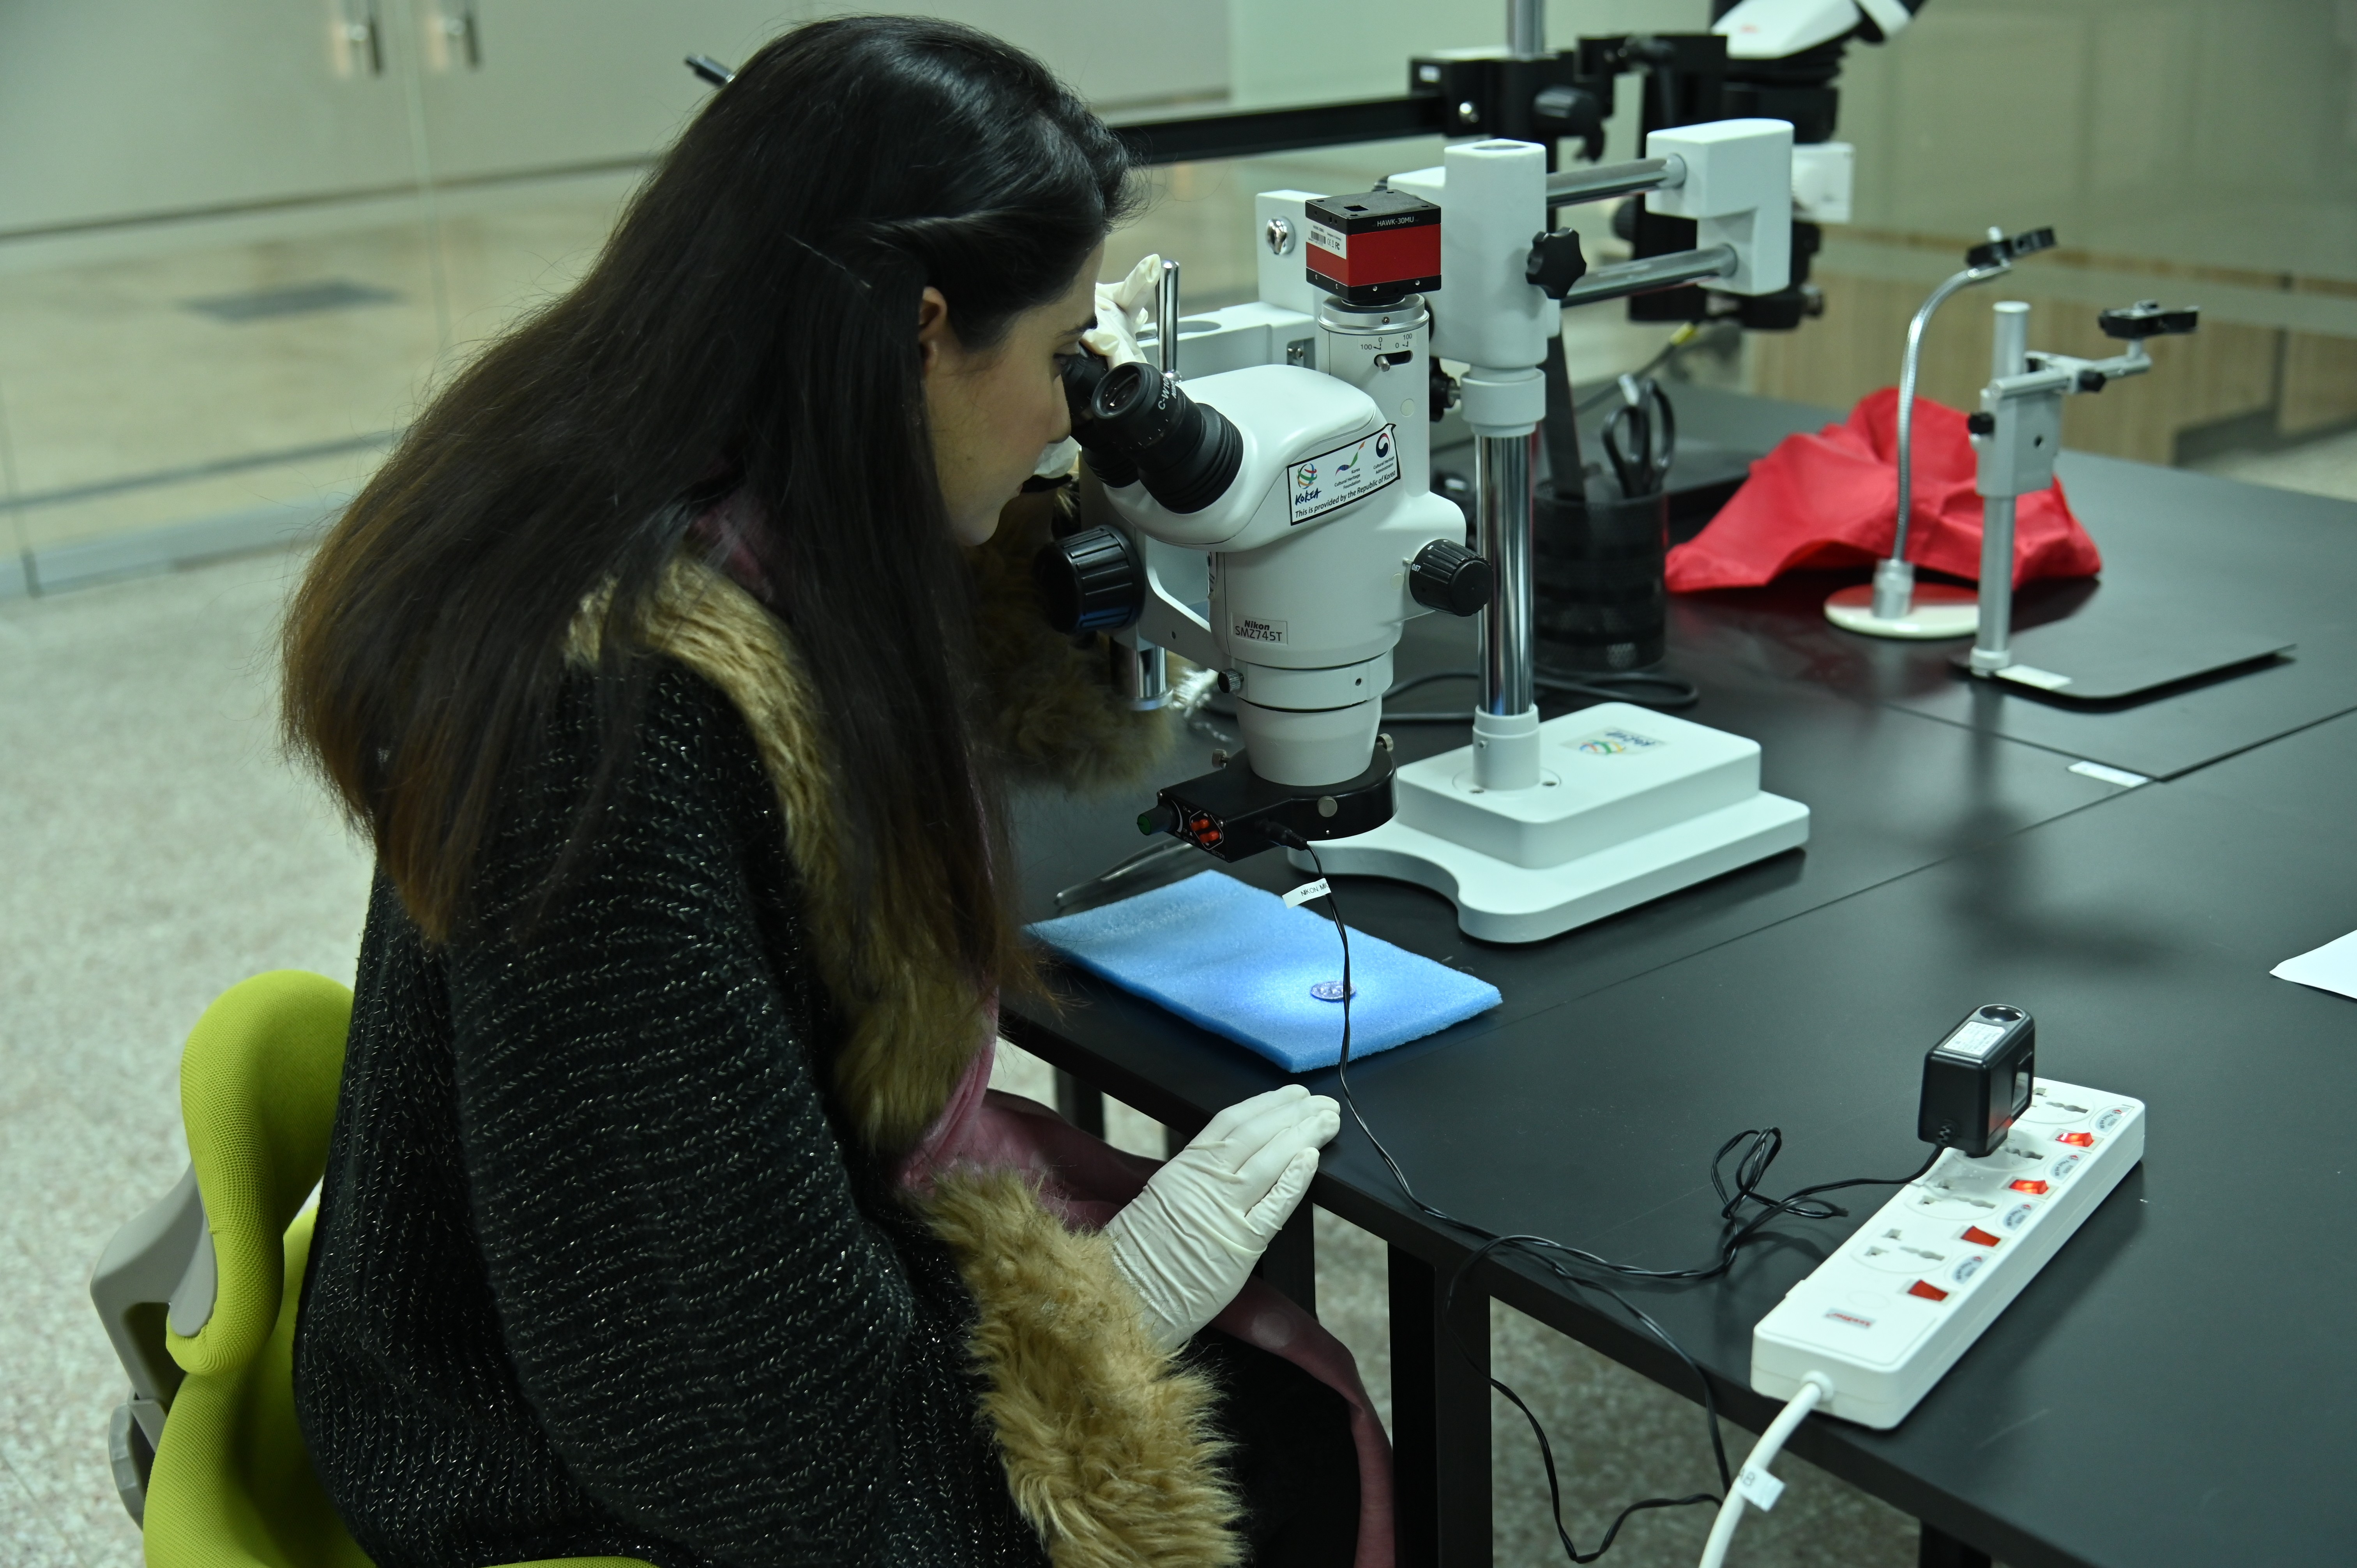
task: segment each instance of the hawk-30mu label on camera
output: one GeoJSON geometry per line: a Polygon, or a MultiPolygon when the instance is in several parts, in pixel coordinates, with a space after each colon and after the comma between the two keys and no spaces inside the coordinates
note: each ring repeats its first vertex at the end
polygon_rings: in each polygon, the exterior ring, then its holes
{"type": "Polygon", "coordinates": [[[1389,425],[1353,443],[1295,464],[1289,468],[1290,523],[1295,526],[1354,502],[1397,481],[1400,476],[1394,426],[1389,425]]]}

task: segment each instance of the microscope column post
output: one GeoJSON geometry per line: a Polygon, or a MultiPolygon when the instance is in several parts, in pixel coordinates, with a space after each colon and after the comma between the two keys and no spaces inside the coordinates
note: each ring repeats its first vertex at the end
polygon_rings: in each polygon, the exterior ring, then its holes
{"type": "MultiPolygon", "coordinates": [[[[1493,565],[1496,585],[1491,606],[1480,618],[1484,643],[1477,714],[1494,720],[1532,713],[1535,705],[1534,653],[1531,639],[1534,608],[1533,578],[1534,461],[1539,435],[1534,429],[1520,435],[1479,435],[1476,445],[1477,524],[1480,552],[1493,565]]],[[[1517,788],[1527,784],[1484,782],[1488,788],[1517,788]]]]}
{"type": "Polygon", "coordinates": [[[1180,315],[1179,295],[1180,263],[1176,260],[1165,259],[1157,281],[1157,316],[1158,369],[1164,375],[1175,377],[1178,374],[1179,321],[1180,315]]]}
{"type": "MultiPolygon", "coordinates": [[[[2011,664],[2009,647],[2017,499],[2010,483],[1984,487],[1984,533],[1980,566],[1978,633],[1969,664],[1974,674],[1988,675],[2011,664]],[[1991,489],[2005,489],[2005,495],[1989,493],[1991,489]]],[[[1992,357],[1992,381],[2021,375],[2027,369],[2027,325],[2029,305],[2020,301],[2000,301],[1994,306],[1995,327],[1992,357]]],[[[2017,401],[1984,393],[1985,406],[1999,426],[1988,435],[1976,438],[1975,445],[1992,444],[2000,455],[2009,455],[2017,438],[2020,409],[2017,401]]]]}
{"type": "MultiPolygon", "coordinates": [[[[1114,635],[1117,685],[1132,711],[1150,711],[1166,705],[1169,696],[1168,653],[1163,647],[1142,639],[1134,626],[1114,635]]],[[[1176,259],[1165,259],[1157,282],[1156,315],[1157,370],[1175,380],[1178,376],[1180,263],[1176,259]]],[[[1136,541],[1141,551],[1153,552],[1162,547],[1148,537],[1136,541]]]]}
{"type": "Polygon", "coordinates": [[[1483,653],[1472,740],[1475,781],[1483,791],[1532,789],[1541,784],[1539,718],[1534,698],[1532,576],[1534,467],[1545,398],[1542,366],[1560,308],[1524,276],[1533,238],[1546,223],[1546,154],[1535,144],[1490,139],[1445,150],[1447,211],[1442,235],[1446,303],[1438,311],[1435,352],[1469,363],[1461,382],[1463,415],[1477,438],[1476,510],[1479,547],[1496,575],[1491,606],[1481,614],[1483,653]]]}
{"type": "Polygon", "coordinates": [[[1507,50],[1510,57],[1520,59],[1538,59],[1545,55],[1545,0],[1507,0],[1507,50]]]}

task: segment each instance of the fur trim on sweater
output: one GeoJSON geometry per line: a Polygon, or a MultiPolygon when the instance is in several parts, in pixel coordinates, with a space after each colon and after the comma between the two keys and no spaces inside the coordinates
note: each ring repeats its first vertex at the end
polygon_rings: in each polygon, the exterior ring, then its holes
{"type": "Polygon", "coordinates": [[[1036,1192],[1015,1172],[941,1178],[925,1206],[933,1229],[951,1247],[982,1311],[973,1352],[990,1386],[983,1405],[996,1430],[1015,1502],[1047,1543],[1054,1568],[1228,1568],[1241,1560],[1233,1525],[1239,1508],[1216,1468],[1222,1446],[1212,1434],[1213,1391],[1202,1374],[1180,1369],[1153,1339],[1102,1233],[1071,1230],[1040,1206],[1036,1192]]]}
{"type": "MultiPolygon", "coordinates": [[[[932,1229],[952,1249],[980,1310],[970,1350],[988,1386],[982,1403],[996,1433],[1011,1494],[1060,1568],[1225,1568],[1240,1560],[1235,1503],[1219,1473],[1211,1385],[1157,1348],[1102,1237],[1069,1230],[1018,1176],[1004,1173],[939,1179],[923,1205],[932,1229]]],[[[684,555],[667,570],[639,637],[647,647],[684,665],[720,690],[744,717],[780,800],[789,854],[802,877],[813,953],[850,1032],[834,1067],[834,1088],[871,1152],[906,1150],[938,1119],[972,1058],[986,999],[945,960],[856,907],[832,834],[834,772],[823,720],[787,628],[733,580],[684,555]]],[[[1169,716],[1130,714],[1115,701],[1103,664],[1046,628],[1008,559],[1020,545],[976,553],[985,596],[983,658],[996,694],[999,746],[1024,771],[1106,787],[1143,771],[1169,746],[1169,716]]],[[[606,607],[603,595],[585,605],[567,643],[568,659],[594,663],[606,607]]]]}

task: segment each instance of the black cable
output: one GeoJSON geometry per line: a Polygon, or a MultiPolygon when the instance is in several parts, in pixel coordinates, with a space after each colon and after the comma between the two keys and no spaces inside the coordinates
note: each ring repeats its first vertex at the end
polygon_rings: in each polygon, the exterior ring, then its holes
{"type": "MultiPolygon", "coordinates": [[[[1477,1363],[1455,1330],[1454,1307],[1458,1290],[1478,1262],[1500,1248],[1555,1247],[1545,1238],[1500,1235],[1448,1213],[1416,1196],[1402,1166],[1369,1125],[1348,1082],[1351,1036],[1351,972],[1347,926],[1315,846],[1292,830],[1279,826],[1267,830],[1268,836],[1285,847],[1300,850],[1309,857],[1318,878],[1327,886],[1326,898],[1342,951],[1342,1040],[1337,1066],[1338,1085],[1345,1106],[1407,1200],[1426,1216],[1483,1238],[1485,1244],[1457,1268],[1444,1294],[1442,1316],[1453,1345],[1469,1367],[1520,1410],[1538,1438],[1548,1481],[1554,1520],[1560,1541],[1573,1563],[1591,1563],[1610,1547],[1628,1518],[1641,1510],[1721,1502],[1724,1494],[1701,1493],[1680,1498],[1645,1498],[1629,1505],[1614,1519],[1594,1553],[1580,1553],[1561,1519],[1561,1487],[1550,1444],[1542,1424],[1517,1392],[1477,1363]]],[[[1692,1358],[1655,1321],[1608,1286],[1572,1278],[1544,1257],[1540,1262],[1575,1288],[1602,1290],[1695,1372],[1702,1390],[1705,1412],[1723,1489],[1732,1486],[1710,1381],[1692,1358]]]]}
{"type": "MultiPolygon", "coordinates": [[[[1265,830],[1270,840],[1309,857],[1337,930],[1342,955],[1342,1039],[1337,1065],[1337,1083],[1342,1101],[1407,1202],[1427,1217],[1479,1237],[1483,1242],[1453,1272],[1443,1296],[1442,1316],[1452,1342],[1466,1363],[1521,1412],[1540,1444],[1558,1539],[1573,1563],[1591,1563],[1609,1550],[1627,1520],[1641,1510],[1719,1503],[1733,1484],[1710,1379],[1660,1323],[1609,1285],[1570,1272],[1573,1264],[1632,1278],[1679,1281],[1704,1281],[1727,1273],[1742,1245],[1774,1218],[1831,1219],[1846,1216],[1846,1209],[1816,1199],[1820,1194],[1864,1186],[1904,1186],[1922,1176],[1953,1143],[1953,1130],[1944,1126],[1932,1153],[1915,1171],[1900,1178],[1851,1178],[1803,1187],[1781,1198],[1767,1197],[1757,1190],[1783,1145],[1779,1128],[1744,1130],[1723,1144],[1711,1161],[1711,1182],[1721,1201],[1722,1233],[1718,1259],[1706,1267],[1683,1270],[1651,1270],[1622,1264],[1543,1236],[1496,1233],[1429,1203],[1415,1193],[1404,1169],[1369,1124],[1350,1086],[1352,983],[1347,926],[1315,846],[1292,829],[1276,824],[1265,830]],[[1561,1517],[1561,1488],[1551,1445],[1543,1425],[1518,1393],[1478,1363],[1455,1330],[1455,1305],[1458,1290],[1480,1262],[1509,1248],[1524,1255],[1575,1291],[1600,1291],[1695,1373],[1723,1493],[1640,1499],[1617,1514],[1594,1552],[1580,1553],[1561,1517]],[[1735,1165],[1732,1193],[1724,1172],[1727,1156],[1749,1140],[1735,1165]],[[1738,1224],[1736,1217],[1749,1204],[1760,1205],[1760,1213],[1738,1224]]],[[[1394,692],[1466,672],[1448,671],[1413,678],[1393,688],[1394,692]]]]}

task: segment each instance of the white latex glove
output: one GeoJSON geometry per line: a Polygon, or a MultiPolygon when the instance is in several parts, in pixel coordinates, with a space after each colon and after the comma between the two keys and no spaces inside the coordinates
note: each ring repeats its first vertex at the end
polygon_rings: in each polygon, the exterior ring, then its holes
{"type": "Polygon", "coordinates": [[[1250,1099],[1222,1111],[1197,1138],[1158,1170],[1141,1193],[1105,1226],[1116,1263],[1144,1303],[1148,1324],[1166,1350],[1177,1350],[1233,1300],[1270,1240],[1289,1219],[1316,1173],[1318,1149],[1340,1129],[1338,1102],[1294,1083],[1250,1099]]]}
{"type": "MultiPolygon", "coordinates": [[[[1158,254],[1150,254],[1141,260],[1119,284],[1110,285],[1101,282],[1095,285],[1096,324],[1080,336],[1082,343],[1106,361],[1108,368],[1146,360],[1135,336],[1157,296],[1162,261],[1158,254]]],[[[1079,443],[1068,438],[1047,447],[1034,471],[1039,476],[1053,477],[1070,473],[1080,454],[1079,443]]]]}
{"type": "Polygon", "coordinates": [[[1146,360],[1135,336],[1157,297],[1163,262],[1158,253],[1143,257],[1122,282],[1110,285],[1099,282],[1095,288],[1096,325],[1082,334],[1082,342],[1104,360],[1109,368],[1146,360]]]}

